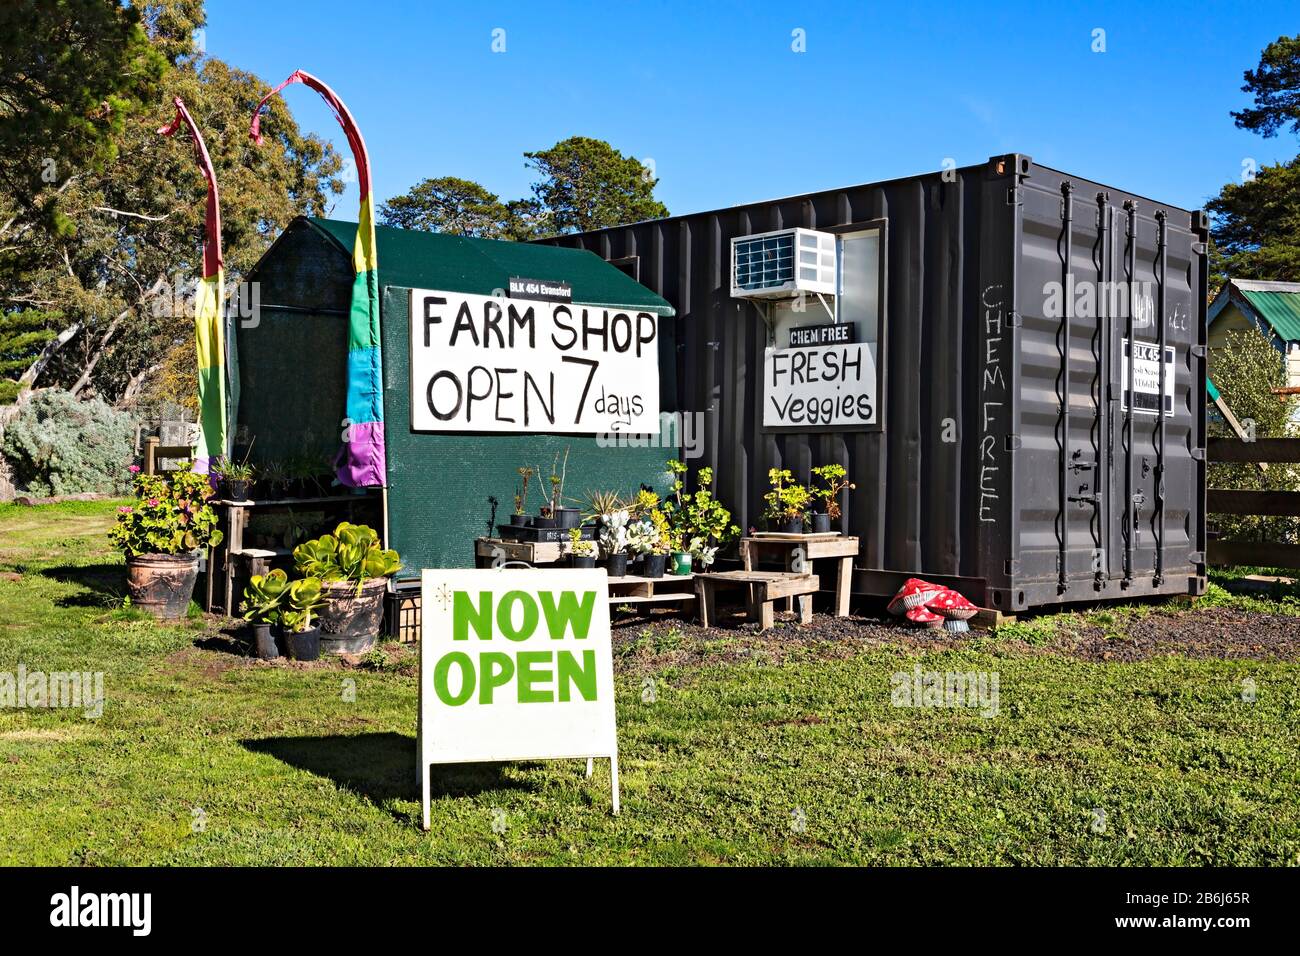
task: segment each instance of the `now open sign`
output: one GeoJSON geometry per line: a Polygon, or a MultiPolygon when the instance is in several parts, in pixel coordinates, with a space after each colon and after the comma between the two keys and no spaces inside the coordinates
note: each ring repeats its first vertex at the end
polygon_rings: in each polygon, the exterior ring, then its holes
{"type": "Polygon", "coordinates": [[[617,750],[607,582],[603,569],[425,569],[421,579],[420,771],[424,828],[430,827],[430,765],[445,763],[573,758],[590,758],[610,757],[614,813],[618,811],[617,750]]]}

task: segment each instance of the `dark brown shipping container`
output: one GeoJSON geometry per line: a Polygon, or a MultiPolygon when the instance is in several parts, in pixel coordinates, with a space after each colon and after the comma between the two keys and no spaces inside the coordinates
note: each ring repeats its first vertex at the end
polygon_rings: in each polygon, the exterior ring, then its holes
{"type": "MultiPolygon", "coordinates": [[[[554,242],[586,248],[623,268],[676,307],[677,368],[664,367],[664,408],[704,414],[703,454],[690,465],[715,467],[719,494],[747,527],[759,524],[769,467],[787,467],[804,482],[815,465],[842,462],[857,485],[845,505],[845,529],[861,538],[853,589],[871,595],[891,594],[906,575],[948,582],[982,605],[1010,612],[1037,605],[1204,591],[1206,219],[1204,213],[1169,206],[1035,164],[1014,153],[977,166],[561,237],[554,242]],[[771,341],[770,307],[732,295],[732,238],[797,227],[860,237],[878,229],[877,386],[874,424],[794,428],[765,425],[765,349],[771,341]],[[1135,382],[1125,384],[1128,342],[1133,342],[1135,382]]],[[[815,324],[820,300],[811,296],[807,324],[815,324]]]]}

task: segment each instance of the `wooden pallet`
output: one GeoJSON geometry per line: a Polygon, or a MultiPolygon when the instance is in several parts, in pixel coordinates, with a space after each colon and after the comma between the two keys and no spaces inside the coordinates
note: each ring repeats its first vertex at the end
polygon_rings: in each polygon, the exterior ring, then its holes
{"type": "Polygon", "coordinates": [[[678,606],[683,613],[694,611],[697,601],[695,589],[696,574],[681,575],[666,575],[660,578],[649,578],[634,576],[608,577],[610,609],[626,605],[635,607],[638,614],[647,615],[654,606],[678,606]]]}

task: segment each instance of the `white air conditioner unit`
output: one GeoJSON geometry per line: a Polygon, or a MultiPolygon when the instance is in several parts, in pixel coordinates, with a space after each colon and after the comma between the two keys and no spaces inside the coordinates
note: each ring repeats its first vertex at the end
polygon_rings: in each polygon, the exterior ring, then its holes
{"type": "Polygon", "coordinates": [[[731,296],[737,298],[787,298],[803,293],[826,295],[836,295],[836,239],[833,234],[798,228],[732,238],[731,296]]]}

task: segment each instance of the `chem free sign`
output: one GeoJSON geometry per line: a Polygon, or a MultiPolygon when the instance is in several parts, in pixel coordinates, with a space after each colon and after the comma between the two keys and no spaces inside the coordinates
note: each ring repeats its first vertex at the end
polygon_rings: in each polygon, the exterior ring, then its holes
{"type": "Polygon", "coordinates": [[[659,426],[658,318],[651,313],[559,302],[421,290],[410,291],[411,421],[414,431],[489,431],[600,434],[616,433],[657,434],[659,426]]]}
{"type": "Polygon", "coordinates": [[[425,829],[429,824],[430,764],[463,762],[610,757],[614,812],[618,809],[617,756],[607,583],[603,570],[561,569],[424,569],[421,602],[420,755],[425,829]]]}

